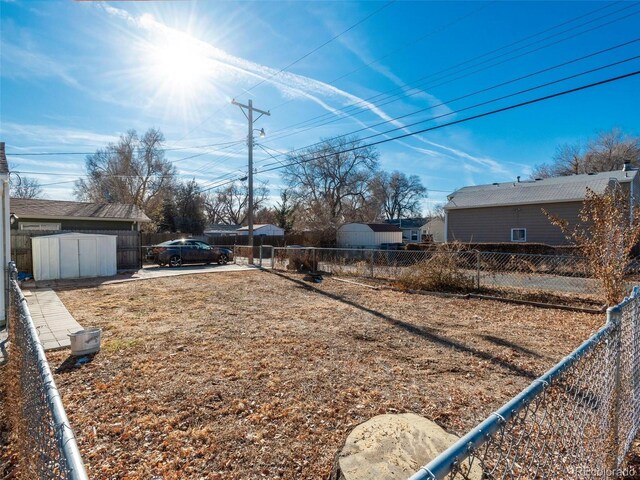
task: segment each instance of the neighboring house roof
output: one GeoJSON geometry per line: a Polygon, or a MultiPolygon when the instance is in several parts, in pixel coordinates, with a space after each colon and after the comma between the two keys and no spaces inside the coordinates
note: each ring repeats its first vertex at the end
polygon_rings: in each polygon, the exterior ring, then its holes
{"type": "Polygon", "coordinates": [[[377,232],[401,232],[401,229],[396,225],[389,224],[383,223],[368,223],[364,225],[367,225],[372,231],[377,232]]]}
{"type": "Polygon", "coordinates": [[[231,225],[227,224],[213,224],[205,228],[204,233],[232,233],[237,231],[242,225],[234,224],[231,225]]]}
{"type": "Polygon", "coordinates": [[[426,223],[426,219],[421,217],[414,218],[410,218],[396,219],[385,220],[385,223],[399,226],[402,229],[415,229],[419,228],[426,223]]]}
{"type": "MultiPolygon", "coordinates": [[[[254,230],[265,227],[269,226],[273,226],[271,227],[282,229],[281,227],[277,227],[276,225],[268,224],[254,224],[254,230]]],[[[239,227],[238,231],[248,231],[248,226],[245,226],[240,228],[239,227]]]]}
{"type": "Polygon", "coordinates": [[[598,194],[603,193],[612,180],[621,183],[629,183],[638,175],[638,171],[628,170],[616,171],[548,178],[532,181],[499,183],[484,185],[464,187],[449,195],[449,201],[445,206],[445,210],[498,206],[549,203],[583,201],[588,188],[598,194]]]}
{"type": "Polygon", "coordinates": [[[147,222],[151,221],[142,210],[133,205],[119,204],[103,204],[54,200],[10,198],[10,204],[11,212],[20,218],[53,219],[76,219],[95,220],[116,221],[147,222]]]}
{"type": "Polygon", "coordinates": [[[0,174],[9,174],[9,169],[6,157],[5,148],[5,142],[0,142],[0,174]]]}

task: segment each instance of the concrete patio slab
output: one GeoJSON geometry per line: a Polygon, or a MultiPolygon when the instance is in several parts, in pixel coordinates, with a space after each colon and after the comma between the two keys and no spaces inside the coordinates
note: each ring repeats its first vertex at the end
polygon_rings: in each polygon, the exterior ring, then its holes
{"type": "Polygon", "coordinates": [[[258,267],[249,265],[245,265],[227,264],[229,265],[186,265],[178,268],[160,267],[156,265],[148,266],[133,272],[121,273],[112,277],[84,278],[63,280],[37,281],[30,280],[22,283],[23,289],[33,289],[34,292],[47,288],[62,289],[70,289],[128,282],[185,275],[190,275],[246,271],[259,271],[258,267]]]}
{"type": "Polygon", "coordinates": [[[32,318],[40,339],[45,351],[60,349],[70,347],[70,340],[67,334],[82,330],[82,327],[73,317],[66,308],[54,291],[50,289],[39,289],[24,292],[32,318]]]}

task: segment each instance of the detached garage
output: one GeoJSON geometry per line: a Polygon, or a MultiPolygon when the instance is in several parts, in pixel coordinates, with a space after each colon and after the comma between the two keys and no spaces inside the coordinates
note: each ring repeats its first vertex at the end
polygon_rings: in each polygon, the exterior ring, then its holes
{"type": "Polygon", "coordinates": [[[33,271],[35,280],[47,280],[110,276],[117,274],[116,253],[116,242],[117,236],[108,235],[73,233],[51,235],[32,238],[33,271]]]}
{"type": "Polygon", "coordinates": [[[338,247],[349,248],[366,248],[379,249],[382,244],[402,244],[402,230],[396,225],[372,223],[347,223],[338,228],[337,235],[337,243],[338,247]]]}

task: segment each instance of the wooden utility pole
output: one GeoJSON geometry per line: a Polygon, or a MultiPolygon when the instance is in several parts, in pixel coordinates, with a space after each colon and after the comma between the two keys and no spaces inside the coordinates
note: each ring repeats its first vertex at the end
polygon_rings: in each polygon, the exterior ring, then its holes
{"type": "MultiPolygon", "coordinates": [[[[233,99],[232,104],[240,107],[248,121],[248,135],[247,139],[248,151],[248,193],[249,197],[248,202],[248,240],[249,252],[248,263],[253,265],[254,210],[253,187],[253,146],[254,142],[253,137],[253,123],[258,120],[261,116],[265,115],[270,116],[270,112],[261,110],[253,107],[252,100],[248,100],[248,105],[244,105],[234,100],[233,99]],[[254,121],[253,112],[260,114],[254,121]]],[[[264,129],[260,129],[261,136],[264,136],[264,129]]]]}

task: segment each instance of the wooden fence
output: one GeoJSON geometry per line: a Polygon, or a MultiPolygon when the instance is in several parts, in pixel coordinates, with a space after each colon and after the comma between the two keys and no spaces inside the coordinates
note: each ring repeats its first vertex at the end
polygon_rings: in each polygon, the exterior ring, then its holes
{"type": "MultiPolygon", "coordinates": [[[[140,245],[140,233],[136,231],[123,230],[74,230],[74,232],[92,234],[117,235],[117,266],[118,270],[135,269],[140,268],[142,259],[140,245]]],[[[65,233],[71,233],[67,231],[38,231],[16,230],[11,232],[11,257],[16,263],[19,272],[33,273],[33,265],[31,239],[32,237],[65,233]]]]}
{"type": "MultiPolygon", "coordinates": [[[[223,246],[244,245],[248,245],[248,237],[237,235],[217,236],[199,235],[184,233],[168,233],[141,233],[141,246],[147,246],[156,245],[166,241],[184,238],[190,238],[203,241],[213,245],[223,246]]],[[[285,236],[254,236],[254,245],[270,245],[278,247],[297,244],[304,245],[313,246],[310,238],[304,234],[289,234],[285,236]]]]}

